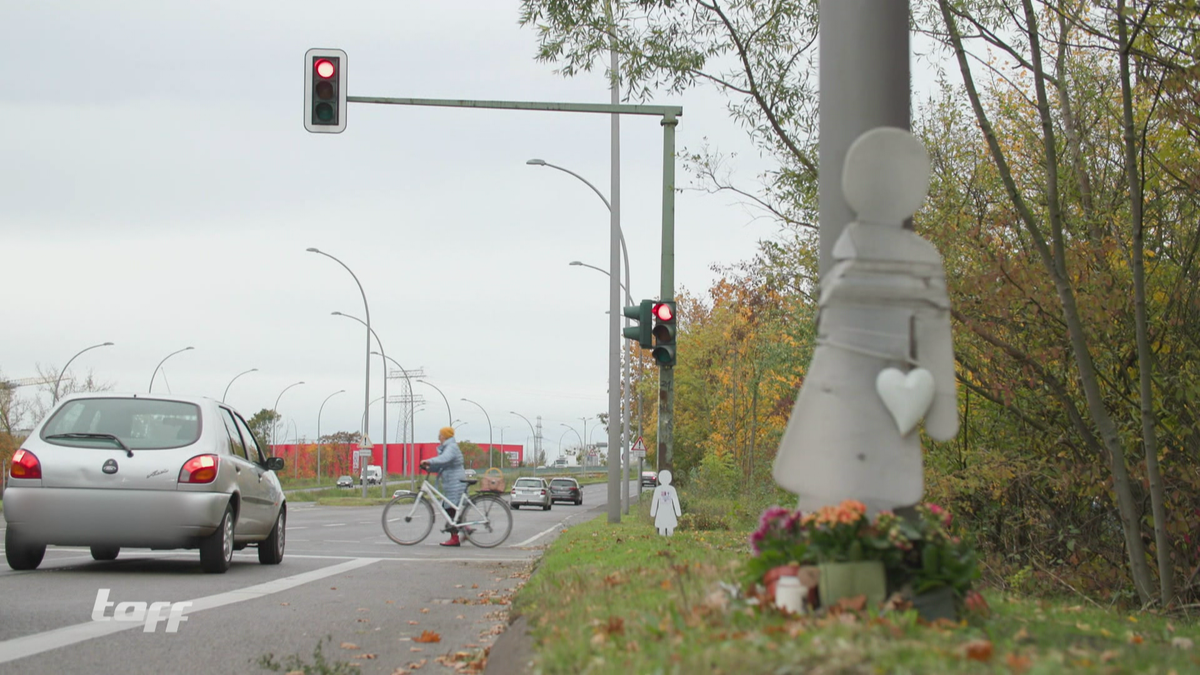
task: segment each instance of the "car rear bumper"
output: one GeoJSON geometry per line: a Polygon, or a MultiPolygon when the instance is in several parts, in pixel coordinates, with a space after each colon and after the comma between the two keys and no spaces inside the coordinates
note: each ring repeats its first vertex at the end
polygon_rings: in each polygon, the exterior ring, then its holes
{"type": "Polygon", "coordinates": [[[537,497],[527,496],[517,497],[515,496],[510,498],[510,505],[528,505],[545,506],[551,503],[551,499],[544,497],[537,497]]]}
{"type": "Polygon", "coordinates": [[[152,490],[123,490],[78,488],[10,487],[3,495],[3,514],[7,524],[28,541],[54,545],[110,545],[130,547],[171,548],[194,546],[198,540],[212,533],[220,523],[231,496],[224,493],[152,490]]]}

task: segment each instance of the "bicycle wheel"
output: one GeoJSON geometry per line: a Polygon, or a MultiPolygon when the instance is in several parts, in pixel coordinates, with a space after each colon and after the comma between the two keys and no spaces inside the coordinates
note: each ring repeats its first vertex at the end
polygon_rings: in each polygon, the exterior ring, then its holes
{"type": "Polygon", "coordinates": [[[427,499],[419,494],[405,494],[394,498],[385,506],[382,516],[383,529],[391,540],[402,545],[411,545],[419,543],[428,536],[434,523],[434,512],[427,499]]]}
{"type": "Polygon", "coordinates": [[[470,498],[464,509],[461,520],[461,528],[470,542],[478,547],[487,548],[495,547],[507,539],[512,530],[512,516],[508,505],[501,499],[488,495],[481,495],[470,498]]]}

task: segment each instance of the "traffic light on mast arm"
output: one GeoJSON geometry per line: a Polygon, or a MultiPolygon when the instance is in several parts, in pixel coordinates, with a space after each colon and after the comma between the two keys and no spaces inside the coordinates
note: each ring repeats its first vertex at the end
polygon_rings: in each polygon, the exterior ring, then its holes
{"type": "Polygon", "coordinates": [[[652,354],[656,363],[661,367],[673,367],[676,363],[676,334],[677,330],[675,301],[668,301],[654,304],[652,310],[654,321],[653,335],[655,344],[652,354]]]}
{"type": "Polygon", "coordinates": [[[652,330],[652,308],[654,304],[654,300],[642,300],[639,305],[627,306],[623,307],[623,315],[636,321],[639,325],[623,328],[624,337],[637,341],[642,348],[650,349],[653,345],[652,330]]]}
{"type": "Polygon", "coordinates": [[[347,56],[343,50],[333,49],[310,49],[305,54],[304,125],[307,131],[314,133],[340,133],[345,129],[347,106],[347,56]]]}

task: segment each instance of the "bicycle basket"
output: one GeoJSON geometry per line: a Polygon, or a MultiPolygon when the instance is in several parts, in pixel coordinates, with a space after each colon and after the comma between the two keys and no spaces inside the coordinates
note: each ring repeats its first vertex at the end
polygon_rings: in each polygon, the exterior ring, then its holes
{"type": "Polygon", "coordinates": [[[483,475],[480,480],[479,489],[485,492],[505,492],[505,481],[503,473],[497,468],[493,467],[488,469],[483,475]]]}

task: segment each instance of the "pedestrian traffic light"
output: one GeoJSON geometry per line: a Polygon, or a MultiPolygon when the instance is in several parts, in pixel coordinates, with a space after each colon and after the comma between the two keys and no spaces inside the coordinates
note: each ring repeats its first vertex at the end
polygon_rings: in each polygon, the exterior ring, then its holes
{"type": "Polygon", "coordinates": [[[654,303],[652,310],[655,324],[653,330],[653,335],[655,344],[652,354],[656,363],[661,367],[673,367],[676,363],[676,318],[675,305],[673,301],[654,303]]]}
{"type": "Polygon", "coordinates": [[[639,305],[627,306],[623,307],[623,315],[636,321],[639,325],[623,328],[624,337],[637,341],[642,348],[649,348],[653,347],[652,328],[652,308],[654,304],[654,300],[642,300],[639,305]]]}
{"type": "Polygon", "coordinates": [[[304,125],[307,131],[315,133],[340,133],[345,129],[347,104],[347,56],[343,50],[333,49],[310,49],[305,54],[304,125]]]}

